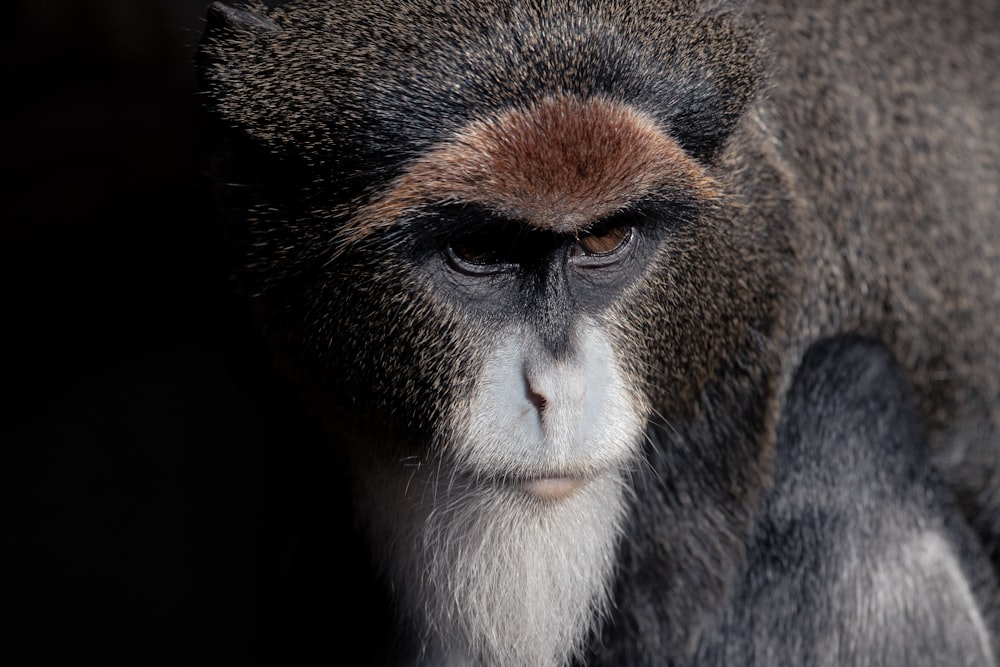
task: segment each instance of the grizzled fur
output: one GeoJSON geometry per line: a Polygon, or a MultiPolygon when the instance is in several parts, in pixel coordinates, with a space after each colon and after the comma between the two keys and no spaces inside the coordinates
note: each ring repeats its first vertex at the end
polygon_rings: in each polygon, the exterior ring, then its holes
{"type": "Polygon", "coordinates": [[[809,665],[815,667],[843,665],[994,665],[997,646],[990,633],[998,624],[995,574],[930,464],[922,424],[910,390],[897,364],[883,346],[853,337],[818,342],[807,351],[793,381],[777,427],[778,454],[774,464],[774,487],[764,502],[749,545],[746,563],[720,626],[699,646],[698,665],[809,665]],[[910,631],[900,632],[898,618],[908,618],[910,631]]]}
{"type": "Polygon", "coordinates": [[[481,120],[490,122],[564,98],[622,105],[659,128],[712,185],[660,211],[658,258],[603,315],[633,386],[648,409],[649,422],[612,592],[613,609],[590,659],[611,664],[684,663],[710,635],[740,573],[757,515],[780,460],[774,433],[792,375],[811,341],[851,331],[885,342],[912,383],[935,465],[996,564],[1000,562],[1000,50],[1000,5],[995,2],[715,2],[451,0],[389,2],[298,0],[280,8],[213,9],[199,61],[205,97],[225,134],[216,167],[238,287],[255,310],[282,366],[345,442],[373,432],[384,446],[364,456],[397,459],[447,441],[447,414],[472,391],[470,371],[483,362],[462,312],[436,295],[434,283],[411,267],[412,248],[401,230],[361,220],[368,234],[343,235],[418,163],[481,120]]]}

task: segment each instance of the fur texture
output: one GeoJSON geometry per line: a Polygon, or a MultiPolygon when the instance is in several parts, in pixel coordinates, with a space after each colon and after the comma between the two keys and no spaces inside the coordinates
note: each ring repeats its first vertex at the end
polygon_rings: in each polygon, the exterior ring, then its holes
{"type": "Polygon", "coordinates": [[[883,345],[851,336],[822,341],[809,348],[796,372],[777,430],[778,455],[774,466],[775,483],[762,505],[748,548],[748,556],[719,626],[700,644],[697,665],[996,665],[998,614],[996,577],[979,543],[954,507],[954,500],[930,465],[926,440],[913,395],[900,369],[883,345]]]}
{"type": "Polygon", "coordinates": [[[451,140],[412,163],[383,198],[378,199],[355,216],[345,231],[345,243],[357,242],[370,226],[388,225],[427,204],[472,203],[514,219],[523,220],[539,228],[567,232],[580,230],[649,196],[675,193],[708,201],[719,194],[710,177],[673,140],[663,134],[651,120],[626,107],[596,99],[582,101],[568,96],[547,97],[531,108],[511,110],[492,119],[477,122],[451,140]]]}

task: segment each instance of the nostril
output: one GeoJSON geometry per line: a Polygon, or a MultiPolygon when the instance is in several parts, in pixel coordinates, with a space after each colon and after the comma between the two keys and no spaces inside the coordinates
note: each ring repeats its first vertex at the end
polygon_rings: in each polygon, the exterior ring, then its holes
{"type": "Polygon", "coordinates": [[[548,405],[548,401],[545,396],[538,392],[531,386],[530,382],[525,382],[527,397],[530,403],[535,407],[539,414],[543,413],[548,405]]]}

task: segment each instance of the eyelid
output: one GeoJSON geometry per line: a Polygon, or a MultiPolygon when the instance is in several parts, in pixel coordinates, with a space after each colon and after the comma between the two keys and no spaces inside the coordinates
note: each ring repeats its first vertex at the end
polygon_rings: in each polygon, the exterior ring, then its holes
{"type": "Polygon", "coordinates": [[[477,262],[466,258],[460,255],[455,249],[453,245],[450,243],[446,245],[445,254],[449,265],[455,270],[467,275],[478,276],[485,276],[494,275],[509,270],[512,266],[509,262],[501,261],[477,262]]]}
{"type": "Polygon", "coordinates": [[[495,273],[511,266],[512,249],[516,247],[518,237],[524,232],[509,222],[500,222],[484,220],[468,226],[452,236],[447,246],[449,261],[458,269],[473,275],[485,275],[495,273]]]}

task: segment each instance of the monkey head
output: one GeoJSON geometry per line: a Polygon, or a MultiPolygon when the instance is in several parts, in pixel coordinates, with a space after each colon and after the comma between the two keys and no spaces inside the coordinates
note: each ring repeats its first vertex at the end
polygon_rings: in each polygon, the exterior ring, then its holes
{"type": "Polygon", "coordinates": [[[737,178],[754,167],[739,163],[727,149],[761,83],[753,30],[745,18],[695,3],[446,1],[396,3],[301,0],[278,8],[213,6],[199,57],[204,97],[223,130],[215,168],[237,286],[251,305],[287,375],[320,412],[355,481],[359,518],[399,599],[401,622],[414,630],[420,654],[433,661],[466,659],[501,664],[559,665],[579,651],[607,605],[620,535],[634,485],[647,475],[666,477],[667,503],[736,524],[762,454],[743,433],[761,383],[757,362],[772,316],[774,257],[767,227],[747,218],[737,178]],[[692,448],[686,433],[714,429],[725,447],[692,448]],[[684,480],[690,470],[707,471],[713,482],[696,488],[684,480]],[[672,445],[651,455],[651,423],[672,445]]]}

